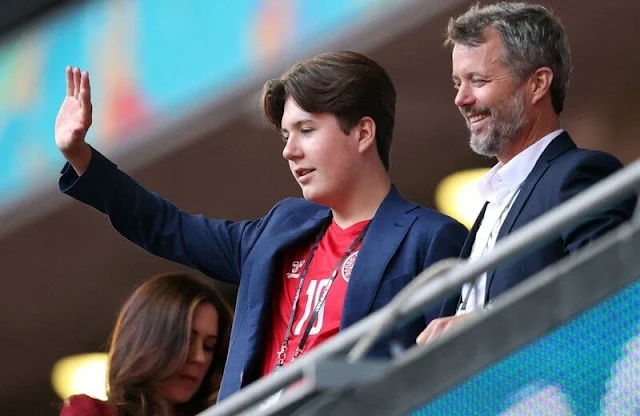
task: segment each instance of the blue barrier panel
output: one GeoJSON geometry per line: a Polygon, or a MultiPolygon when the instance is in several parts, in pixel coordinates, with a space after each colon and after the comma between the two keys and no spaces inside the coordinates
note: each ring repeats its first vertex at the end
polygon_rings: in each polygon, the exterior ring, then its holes
{"type": "Polygon", "coordinates": [[[640,415],[640,282],[636,282],[603,302],[515,353],[505,358],[457,386],[412,414],[416,416],[440,415],[640,415]]]}

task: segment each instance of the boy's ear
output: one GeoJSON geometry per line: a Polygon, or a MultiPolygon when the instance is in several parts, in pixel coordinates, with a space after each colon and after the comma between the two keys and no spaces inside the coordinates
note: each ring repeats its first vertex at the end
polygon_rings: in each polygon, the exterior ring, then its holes
{"type": "Polygon", "coordinates": [[[362,153],[371,147],[376,148],[376,127],[375,122],[370,116],[365,116],[358,122],[354,128],[357,129],[356,134],[357,132],[358,148],[361,153],[362,153]]]}

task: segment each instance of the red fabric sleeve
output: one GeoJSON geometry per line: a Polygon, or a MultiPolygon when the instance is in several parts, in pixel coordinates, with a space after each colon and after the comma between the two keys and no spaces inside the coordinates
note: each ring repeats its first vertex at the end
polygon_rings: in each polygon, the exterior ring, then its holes
{"type": "Polygon", "coordinates": [[[116,416],[115,411],[106,403],[97,399],[84,395],[75,395],[68,398],[61,409],[60,416],[116,416]]]}

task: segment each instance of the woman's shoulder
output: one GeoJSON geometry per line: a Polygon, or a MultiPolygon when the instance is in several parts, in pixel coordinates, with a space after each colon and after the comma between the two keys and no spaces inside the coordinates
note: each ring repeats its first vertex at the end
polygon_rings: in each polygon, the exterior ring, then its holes
{"type": "Polygon", "coordinates": [[[75,395],[69,397],[64,403],[59,416],[115,416],[115,411],[105,402],[86,395],[75,395]]]}

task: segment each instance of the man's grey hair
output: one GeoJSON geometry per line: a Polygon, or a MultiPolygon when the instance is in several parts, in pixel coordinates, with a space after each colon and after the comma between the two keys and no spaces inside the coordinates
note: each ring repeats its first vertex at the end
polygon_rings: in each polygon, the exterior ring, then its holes
{"type": "Polygon", "coordinates": [[[571,54],[567,36],[559,19],[543,6],[524,3],[499,2],[499,3],[483,6],[476,4],[463,14],[449,21],[446,33],[445,47],[459,44],[472,47],[482,44],[485,40],[485,32],[488,27],[497,31],[504,45],[501,63],[510,70],[516,79],[521,81],[541,67],[549,67],[553,73],[553,79],[550,90],[552,102],[556,114],[560,114],[563,109],[571,72],[571,54]]]}

